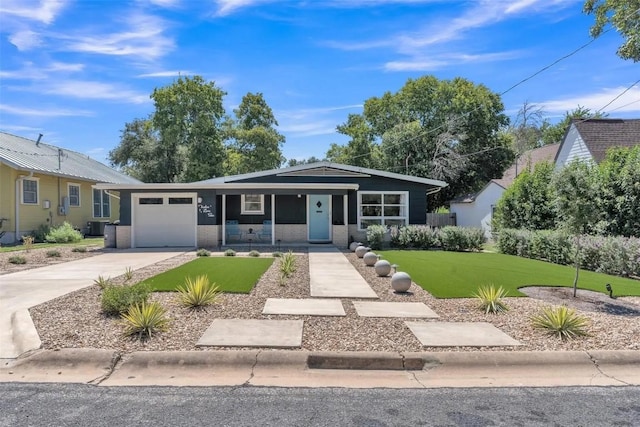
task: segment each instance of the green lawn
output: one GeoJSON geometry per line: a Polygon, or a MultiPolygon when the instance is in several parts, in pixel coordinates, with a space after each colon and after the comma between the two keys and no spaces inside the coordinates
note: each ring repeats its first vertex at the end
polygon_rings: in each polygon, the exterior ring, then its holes
{"type": "MultiPolygon", "coordinates": [[[[404,271],[410,274],[414,282],[438,298],[462,297],[470,297],[480,285],[492,284],[505,288],[509,296],[524,296],[517,288],[528,286],[557,286],[572,287],[575,273],[575,267],[558,265],[541,261],[496,253],[465,253],[438,251],[381,251],[380,254],[388,261],[399,265],[399,271],[404,271]]],[[[578,285],[579,289],[586,289],[606,293],[605,284],[610,282],[615,294],[619,296],[640,295],[640,281],[581,270],[578,285]]]]}
{"type": "Polygon", "coordinates": [[[196,259],[171,270],[162,273],[146,280],[151,286],[154,291],[175,291],[177,287],[183,284],[186,277],[195,277],[201,275],[207,275],[210,281],[216,283],[221,291],[233,293],[249,293],[274,260],[273,258],[216,257],[201,257],[196,259]]]}
{"type": "MultiPolygon", "coordinates": [[[[69,247],[92,246],[96,246],[94,245],[103,246],[104,244],[104,237],[90,237],[74,243],[37,243],[33,244],[33,249],[44,248],[48,248],[52,249],[56,247],[69,247]]],[[[26,250],[23,244],[18,244],[13,246],[4,246],[0,247],[0,252],[10,252],[26,250]]]]}

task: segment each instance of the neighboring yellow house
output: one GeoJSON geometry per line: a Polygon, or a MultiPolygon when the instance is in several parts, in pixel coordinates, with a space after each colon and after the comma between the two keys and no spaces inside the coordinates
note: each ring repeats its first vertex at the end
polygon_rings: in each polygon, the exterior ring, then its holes
{"type": "Polygon", "coordinates": [[[119,201],[117,193],[94,189],[92,186],[99,182],[106,183],[132,184],[140,182],[80,153],[6,133],[0,131],[0,244],[14,243],[42,225],[57,226],[66,221],[88,234],[99,234],[100,222],[110,222],[119,218],[119,201]]]}

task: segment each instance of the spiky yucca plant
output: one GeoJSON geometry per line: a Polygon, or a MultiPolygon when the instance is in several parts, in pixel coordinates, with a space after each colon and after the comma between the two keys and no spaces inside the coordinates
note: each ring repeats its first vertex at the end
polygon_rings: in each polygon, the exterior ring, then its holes
{"type": "Polygon", "coordinates": [[[124,273],[124,282],[127,283],[132,280],[134,273],[134,272],[131,267],[127,267],[124,273]]]}
{"type": "Polygon", "coordinates": [[[97,279],[94,280],[94,284],[98,286],[100,289],[104,289],[111,284],[111,280],[110,277],[105,277],[101,275],[99,275],[97,279]]]}
{"type": "Polygon", "coordinates": [[[148,303],[144,302],[143,303],[132,306],[127,313],[122,314],[122,322],[125,327],[125,335],[131,336],[137,334],[139,339],[146,337],[151,338],[153,333],[166,330],[169,320],[166,316],[166,310],[157,302],[148,303]]]}
{"type": "Polygon", "coordinates": [[[194,308],[200,308],[217,302],[220,294],[219,288],[214,283],[210,283],[209,278],[205,275],[201,275],[193,279],[191,277],[187,277],[184,285],[182,285],[177,288],[179,301],[183,306],[194,308]]]}
{"type": "Polygon", "coordinates": [[[479,300],[479,308],[487,313],[496,313],[508,311],[508,307],[502,300],[506,295],[507,293],[505,289],[501,287],[496,288],[494,285],[487,285],[479,287],[477,292],[472,295],[479,300]]]}
{"type": "Polygon", "coordinates": [[[564,306],[550,307],[543,307],[539,313],[531,317],[532,322],[534,327],[541,329],[545,329],[550,335],[555,335],[562,339],[572,339],[581,336],[587,335],[586,328],[588,324],[588,319],[584,316],[577,314],[574,310],[564,306]]]}

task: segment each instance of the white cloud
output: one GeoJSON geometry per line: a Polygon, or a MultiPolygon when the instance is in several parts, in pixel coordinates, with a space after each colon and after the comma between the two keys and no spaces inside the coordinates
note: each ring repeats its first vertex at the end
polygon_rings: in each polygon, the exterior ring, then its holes
{"type": "Polygon", "coordinates": [[[26,62],[21,69],[13,70],[0,70],[0,78],[4,79],[25,80],[39,80],[51,77],[51,73],[69,73],[82,71],[85,66],[84,64],[76,63],[53,62],[47,65],[41,66],[37,66],[30,62],[26,62]]]}
{"type": "Polygon", "coordinates": [[[479,54],[470,54],[460,53],[440,55],[434,55],[429,58],[417,57],[403,61],[392,61],[388,62],[384,65],[384,69],[388,71],[431,71],[440,69],[447,66],[463,64],[489,62],[499,61],[513,59],[521,54],[515,51],[509,51],[507,52],[499,52],[479,54]]]}
{"type": "Polygon", "coordinates": [[[362,110],[362,104],[353,104],[349,105],[310,108],[304,108],[293,110],[279,110],[275,112],[280,124],[278,130],[284,133],[287,133],[289,137],[304,137],[322,135],[336,134],[336,124],[344,120],[344,110],[362,110]]]}
{"type": "Polygon", "coordinates": [[[41,131],[44,129],[40,127],[23,126],[19,125],[3,124],[1,126],[0,124],[0,129],[6,132],[36,132],[41,131]]]}
{"type": "Polygon", "coordinates": [[[72,110],[53,107],[46,109],[38,109],[19,107],[15,107],[4,104],[0,104],[0,111],[13,115],[18,116],[56,117],[73,116],[93,116],[92,112],[84,110],[72,110]]]}
{"type": "Polygon", "coordinates": [[[38,90],[46,94],[65,96],[73,98],[115,100],[130,103],[139,104],[149,102],[149,96],[129,89],[121,86],[102,82],[92,81],[69,80],[67,81],[55,81],[51,83],[43,88],[38,88],[38,90]]]}
{"type": "Polygon", "coordinates": [[[640,113],[640,88],[636,85],[621,96],[608,106],[606,105],[619,95],[626,89],[625,87],[605,88],[598,92],[580,95],[559,99],[536,102],[536,104],[541,106],[544,110],[550,112],[563,113],[574,109],[580,106],[587,108],[593,111],[598,111],[604,107],[603,112],[611,112],[613,116],[616,113],[629,113],[631,112],[640,113]]]}
{"type": "Polygon", "coordinates": [[[166,8],[172,8],[176,7],[180,4],[181,0],[149,0],[149,3],[158,6],[166,8]]]}
{"type": "Polygon", "coordinates": [[[188,76],[193,75],[192,71],[184,70],[172,70],[168,71],[161,71],[149,73],[140,74],[135,77],[139,78],[148,78],[167,77],[188,76]]]}
{"type": "Polygon", "coordinates": [[[153,60],[163,56],[175,48],[175,42],[164,34],[167,24],[161,19],[155,16],[138,13],[128,17],[125,22],[125,27],[122,31],[104,34],[59,35],[58,37],[65,42],[65,50],[95,54],[121,56],[133,56],[147,60],[153,60]]]}
{"type": "Polygon", "coordinates": [[[216,16],[226,16],[231,14],[240,9],[260,4],[271,3],[279,1],[277,0],[215,0],[215,4],[217,5],[216,16]]]}
{"type": "Polygon", "coordinates": [[[9,42],[15,46],[20,51],[26,51],[38,46],[42,44],[41,38],[39,34],[31,30],[23,30],[15,32],[8,37],[9,42]]]}
{"type": "Polygon", "coordinates": [[[0,4],[0,14],[12,15],[17,17],[40,22],[46,24],[51,24],[60,12],[69,2],[66,0],[40,0],[36,1],[30,0],[3,0],[0,4]]]}

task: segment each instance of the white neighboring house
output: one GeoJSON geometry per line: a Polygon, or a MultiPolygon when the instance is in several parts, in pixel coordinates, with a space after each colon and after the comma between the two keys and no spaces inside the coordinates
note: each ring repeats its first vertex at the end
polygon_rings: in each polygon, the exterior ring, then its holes
{"type": "Polygon", "coordinates": [[[557,143],[524,152],[511,167],[505,171],[502,178],[492,180],[478,193],[465,195],[450,201],[450,211],[456,214],[456,225],[466,227],[480,227],[484,230],[487,237],[491,237],[493,210],[506,189],[512,184],[516,177],[524,170],[532,170],[537,163],[545,161],[553,162],[561,144],[557,143]]]}

